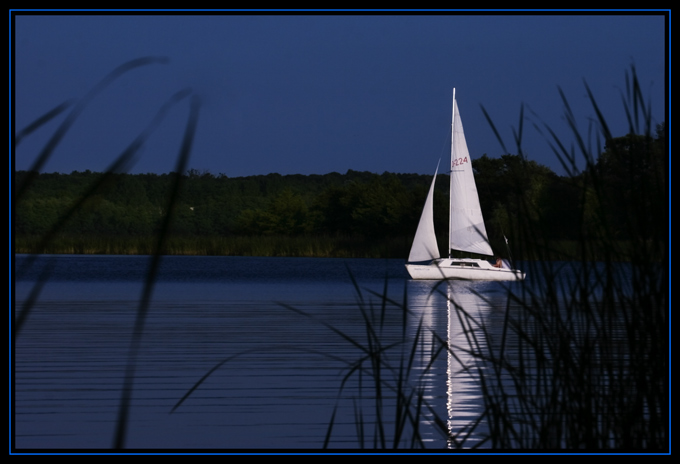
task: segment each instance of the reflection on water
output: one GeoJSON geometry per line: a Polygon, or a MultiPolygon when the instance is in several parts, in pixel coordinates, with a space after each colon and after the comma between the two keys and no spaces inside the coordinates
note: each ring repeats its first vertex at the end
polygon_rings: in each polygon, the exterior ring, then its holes
{"type": "Polygon", "coordinates": [[[408,285],[409,295],[409,306],[415,312],[422,315],[423,319],[432,330],[441,336],[439,343],[447,343],[447,349],[442,357],[445,361],[445,378],[434,379],[435,383],[443,381],[446,386],[445,397],[446,401],[447,444],[449,448],[469,448],[484,447],[484,439],[488,433],[488,428],[484,421],[479,420],[483,410],[483,399],[479,377],[483,372],[483,367],[473,353],[472,347],[477,354],[486,347],[487,336],[492,338],[501,331],[502,318],[507,301],[507,292],[505,284],[496,282],[449,281],[445,282],[423,281],[409,281],[408,285]]]}
{"type": "Polygon", "coordinates": [[[476,292],[482,291],[479,285],[475,285],[468,282],[450,282],[447,291],[448,339],[449,346],[448,359],[448,400],[447,405],[449,426],[454,444],[458,443],[464,447],[472,447],[478,444],[480,437],[488,430],[478,420],[482,412],[482,395],[479,381],[480,367],[478,361],[471,353],[471,349],[484,348],[485,341],[478,330],[483,325],[490,308],[476,292]]]}

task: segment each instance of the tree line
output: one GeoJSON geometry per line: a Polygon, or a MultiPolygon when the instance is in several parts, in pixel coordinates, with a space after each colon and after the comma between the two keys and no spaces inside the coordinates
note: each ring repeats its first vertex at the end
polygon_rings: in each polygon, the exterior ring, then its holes
{"type": "MultiPolygon", "coordinates": [[[[182,175],[181,191],[174,205],[173,236],[189,238],[214,237],[290,237],[331,236],[366,242],[398,239],[407,249],[415,231],[431,180],[430,175],[361,172],[333,173],[322,175],[287,175],[273,174],[233,178],[192,169],[182,175]]],[[[503,236],[516,240],[531,240],[521,231],[530,228],[540,230],[542,239],[554,242],[576,241],[593,234],[610,234],[618,240],[629,240],[636,227],[648,227],[652,235],[661,237],[668,229],[662,226],[667,217],[667,154],[665,124],[658,125],[655,137],[631,134],[607,141],[599,157],[578,174],[561,176],[544,166],[518,155],[506,154],[494,159],[484,155],[472,161],[480,201],[492,247],[504,249],[503,236]]],[[[73,171],[69,174],[41,173],[32,178],[30,187],[14,205],[13,224],[16,241],[50,234],[62,218],[69,217],[59,228],[59,236],[76,240],[91,237],[115,237],[120,240],[152,236],[158,232],[167,209],[169,191],[177,174],[108,174],[106,183],[92,193],[91,186],[102,180],[103,173],[73,171]]],[[[439,174],[434,197],[435,226],[445,247],[448,216],[448,174],[439,174]]],[[[14,175],[14,185],[21,184],[30,173],[18,170],[14,175]]]]}

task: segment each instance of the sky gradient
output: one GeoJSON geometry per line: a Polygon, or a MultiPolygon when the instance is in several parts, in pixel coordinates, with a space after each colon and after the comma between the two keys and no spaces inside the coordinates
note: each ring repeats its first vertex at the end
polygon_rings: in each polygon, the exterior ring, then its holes
{"type": "MultiPolygon", "coordinates": [[[[594,114],[585,90],[586,81],[617,137],[628,132],[622,104],[626,73],[635,65],[643,92],[651,104],[654,123],[665,121],[668,40],[663,13],[636,12],[610,15],[574,13],[570,14],[433,12],[429,14],[238,14],[219,12],[208,14],[26,14],[15,11],[11,54],[15,132],[64,100],[79,98],[118,65],[143,56],[167,56],[169,63],[144,66],[122,76],[91,101],[44,167],[43,172],[103,171],[148,124],[162,105],[177,91],[189,87],[203,102],[189,167],[231,177],[264,174],[322,174],[349,170],[432,174],[440,157],[448,158],[452,88],[456,93],[471,157],[503,155],[503,151],[480,107],[485,108],[504,139],[509,152],[516,153],[511,129],[518,126],[521,105],[525,108],[524,148],[528,157],[562,174],[563,170],[543,137],[532,126],[547,124],[566,142],[571,143],[558,86],[568,99],[580,130],[586,135],[594,114]]],[[[167,173],[173,169],[189,107],[188,99],[173,108],[151,137],[130,173],[167,173]]],[[[28,169],[65,114],[22,141],[15,154],[15,169],[28,169]]]]}

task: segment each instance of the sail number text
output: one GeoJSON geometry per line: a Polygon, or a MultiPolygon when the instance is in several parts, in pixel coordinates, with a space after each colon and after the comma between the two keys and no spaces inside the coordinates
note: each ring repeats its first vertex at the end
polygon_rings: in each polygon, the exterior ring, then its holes
{"type": "Polygon", "coordinates": [[[453,167],[462,165],[463,164],[468,163],[468,159],[469,158],[466,157],[462,158],[452,159],[452,165],[453,167]]]}

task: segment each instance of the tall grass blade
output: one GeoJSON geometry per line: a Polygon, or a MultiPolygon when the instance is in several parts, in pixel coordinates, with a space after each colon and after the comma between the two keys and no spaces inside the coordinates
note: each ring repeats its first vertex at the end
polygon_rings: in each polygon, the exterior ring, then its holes
{"type": "Polygon", "coordinates": [[[524,122],[524,105],[522,104],[520,108],[519,125],[519,129],[515,132],[513,128],[513,134],[515,139],[515,143],[517,148],[518,154],[524,158],[521,147],[522,147],[522,142],[524,122]]]}
{"type": "Polygon", "coordinates": [[[338,406],[337,401],[333,409],[327,430],[327,432],[325,436],[323,445],[323,449],[327,449],[329,444],[333,429],[335,421],[335,417],[338,409],[338,406]]]}
{"type": "Polygon", "coordinates": [[[169,194],[166,212],[159,234],[155,253],[151,257],[142,296],[137,311],[129,352],[125,376],[113,445],[116,450],[124,448],[128,422],[129,406],[132,393],[138,355],[144,328],[145,322],[164,248],[171,227],[174,209],[181,185],[182,175],[186,170],[197,125],[200,106],[199,98],[193,96],[190,103],[190,112],[181,147],[178,156],[175,170],[176,174],[174,183],[169,194]]]}
{"type": "Polygon", "coordinates": [[[484,107],[485,106],[481,106],[482,111],[493,132],[500,144],[504,153],[509,153],[509,152],[505,146],[503,140],[495,126],[495,125],[492,120],[488,113],[484,107]]]}
{"type": "MultiPolygon", "coordinates": [[[[613,138],[612,134],[609,128],[605,118],[600,109],[595,99],[595,98],[586,82],[583,83],[586,89],[591,105],[597,116],[597,120],[600,126],[600,130],[601,130],[606,140],[609,140],[613,138]]],[[[587,149],[582,152],[586,153],[587,149]]]]}
{"type": "Polygon", "coordinates": [[[51,259],[42,270],[36,283],[31,290],[31,292],[22,307],[22,309],[17,316],[14,324],[12,324],[13,330],[13,339],[15,339],[16,335],[20,332],[29,315],[31,309],[37,302],[43,287],[47,282],[54,266],[54,259],[51,259]]]}
{"type": "Polygon", "coordinates": [[[69,100],[58,105],[32,122],[23,129],[17,132],[14,137],[14,147],[18,146],[25,137],[31,134],[39,128],[47,123],[60,114],[73,104],[73,100],[69,100]]]}

